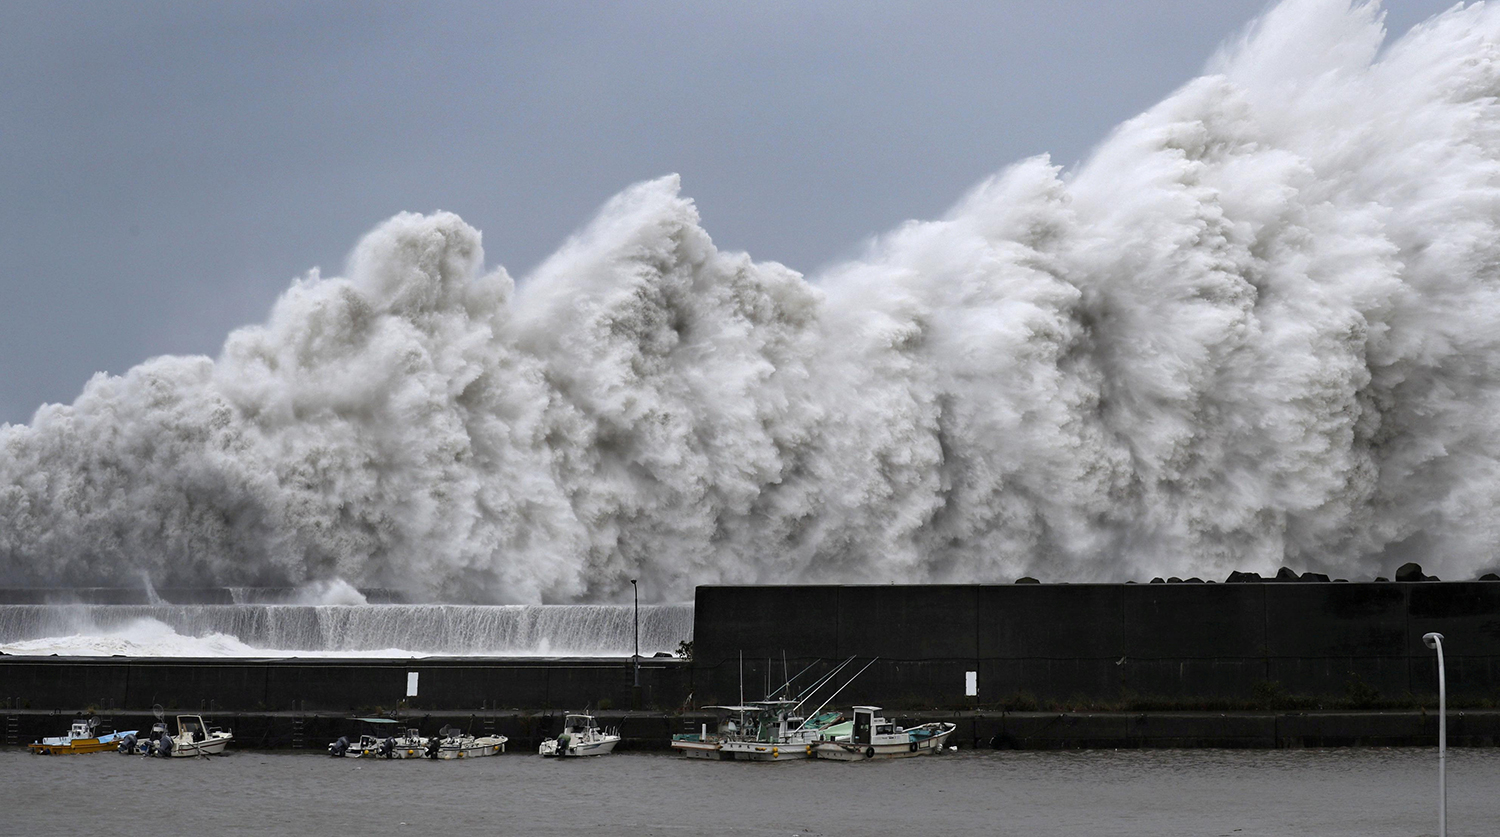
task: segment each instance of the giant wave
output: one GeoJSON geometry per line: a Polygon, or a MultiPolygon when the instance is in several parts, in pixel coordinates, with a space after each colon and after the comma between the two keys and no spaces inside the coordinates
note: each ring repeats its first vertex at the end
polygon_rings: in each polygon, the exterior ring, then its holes
{"type": "Polygon", "coordinates": [[[1114,132],[1076,171],[1028,159],[981,183],[940,220],[909,223],[873,241],[863,256],[808,279],[787,267],[716,249],[674,176],[630,187],[522,283],[484,262],[480,233],[452,214],[398,215],[364,237],[341,278],[310,273],[283,293],[265,323],[232,332],[218,357],[158,357],[120,376],[96,375],[73,404],[42,406],[28,425],[0,425],[0,582],[37,585],[127,583],[144,571],[161,584],[282,585],[338,578],[446,601],[522,602],[622,601],[638,577],[649,600],[686,600],[694,585],[710,582],[1097,580],[1291,566],[1366,577],[1417,555],[1438,574],[1469,574],[1491,563],[1500,533],[1500,9],[1480,4],[1449,10],[1387,45],[1378,4],[1290,0],[1271,10],[1196,79],[1114,132]]]}

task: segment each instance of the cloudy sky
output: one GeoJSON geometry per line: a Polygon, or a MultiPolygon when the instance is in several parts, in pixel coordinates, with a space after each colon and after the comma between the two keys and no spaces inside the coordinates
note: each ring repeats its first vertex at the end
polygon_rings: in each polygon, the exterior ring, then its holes
{"type": "MultiPolygon", "coordinates": [[[[216,353],[230,328],[259,320],[291,279],[314,267],[336,274],[359,235],[397,211],[451,209],[483,231],[488,260],[521,278],[613,193],[639,180],[678,171],[717,244],[810,273],[857,250],[866,238],[909,219],[937,216],[977,180],[1020,158],[1042,153],[1072,165],[1121,121],[1144,109],[1199,72],[1215,50],[1264,8],[1261,0],[1089,2],[519,3],[80,3],[11,1],[0,6],[0,422],[25,422],[43,401],[71,401],[95,371],[118,373],[158,353],[216,353]]],[[[1450,4],[1444,0],[1397,0],[1386,18],[1396,33],[1450,4]]]]}

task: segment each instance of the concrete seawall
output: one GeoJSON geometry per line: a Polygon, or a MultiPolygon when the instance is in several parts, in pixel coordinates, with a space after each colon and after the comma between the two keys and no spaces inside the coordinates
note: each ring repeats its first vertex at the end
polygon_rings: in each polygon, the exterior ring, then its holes
{"type": "Polygon", "coordinates": [[[0,709],[147,711],[157,704],[173,711],[371,713],[379,711],[470,712],[485,709],[577,709],[583,707],[680,706],[690,692],[691,672],[687,661],[667,658],[642,658],[638,691],[629,659],[564,659],[424,658],[404,660],[309,658],[258,660],[237,659],[0,657],[0,709]],[[408,695],[409,677],[416,674],[417,695],[408,695]]]}
{"type": "Polygon", "coordinates": [[[1436,699],[1436,656],[1421,643],[1426,631],[1445,633],[1449,695],[1459,704],[1500,706],[1500,582],[807,586],[703,587],[698,590],[694,636],[694,687],[705,702],[737,698],[743,664],[744,682],[758,689],[810,664],[818,671],[843,658],[880,659],[850,687],[845,698],[887,706],[978,708],[1024,699],[1127,704],[1143,701],[1164,707],[1304,698],[1353,704],[1436,699]],[[965,672],[976,673],[978,696],[965,696],[965,672]]]}

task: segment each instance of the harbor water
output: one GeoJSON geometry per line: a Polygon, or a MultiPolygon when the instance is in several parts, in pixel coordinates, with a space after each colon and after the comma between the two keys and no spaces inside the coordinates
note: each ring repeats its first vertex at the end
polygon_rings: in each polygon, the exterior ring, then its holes
{"type": "MultiPolygon", "coordinates": [[[[666,754],[622,753],[596,759],[548,761],[527,753],[459,762],[364,761],[306,753],[240,751],[210,759],[163,760],[105,754],[46,758],[10,747],[0,751],[0,781],[8,792],[0,833],[23,835],[204,835],[270,834],[725,835],[1013,835],[1020,837],[1103,835],[1258,837],[1301,834],[1322,837],[1407,837],[1436,834],[1436,750],[1429,748],[1252,751],[1182,750],[1030,752],[979,750],[888,762],[763,764],[692,761],[666,754]]],[[[1500,749],[1450,751],[1448,833],[1454,837],[1492,835],[1500,817],[1500,749]]]]}

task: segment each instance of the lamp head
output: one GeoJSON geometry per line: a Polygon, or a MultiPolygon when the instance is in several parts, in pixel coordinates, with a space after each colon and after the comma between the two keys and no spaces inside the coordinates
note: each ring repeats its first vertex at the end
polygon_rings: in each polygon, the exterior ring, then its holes
{"type": "Polygon", "coordinates": [[[1441,633],[1429,632],[1423,636],[1424,644],[1430,649],[1437,649],[1439,645],[1444,638],[1441,633]]]}
{"type": "Polygon", "coordinates": [[[631,579],[629,580],[632,585],[636,585],[637,583],[637,579],[631,579]]]}

